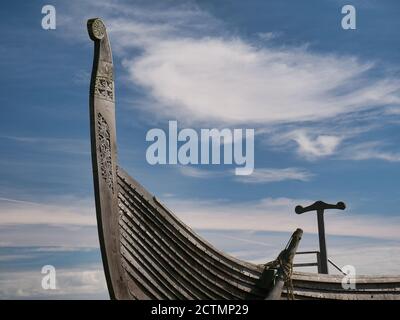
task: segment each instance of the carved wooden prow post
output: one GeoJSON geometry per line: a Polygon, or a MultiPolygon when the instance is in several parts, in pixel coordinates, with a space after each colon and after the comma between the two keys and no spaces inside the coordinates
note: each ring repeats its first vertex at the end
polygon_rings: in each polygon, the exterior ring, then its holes
{"type": "MultiPolygon", "coordinates": [[[[109,292],[112,299],[240,299],[265,298],[271,290],[269,282],[267,287],[261,278],[266,270],[265,266],[260,266],[234,258],[216,249],[195,233],[118,165],[117,156],[115,114],[115,99],[112,54],[105,26],[101,19],[89,19],[87,26],[90,38],[94,41],[94,57],[90,88],[90,118],[91,144],[96,210],[101,253],[109,292]]],[[[287,266],[291,265],[292,259],[301,235],[301,230],[297,230],[289,246],[279,258],[277,289],[268,298],[278,298],[284,281],[287,277],[287,266]]]]}
{"type": "Polygon", "coordinates": [[[129,298],[123,280],[124,271],[121,266],[120,247],[118,200],[117,179],[117,153],[115,119],[115,97],[112,54],[105,26],[99,18],[88,20],[87,25],[90,38],[94,41],[94,57],[90,88],[90,124],[93,172],[98,229],[103,263],[109,292],[112,299],[122,299],[129,298]]]}

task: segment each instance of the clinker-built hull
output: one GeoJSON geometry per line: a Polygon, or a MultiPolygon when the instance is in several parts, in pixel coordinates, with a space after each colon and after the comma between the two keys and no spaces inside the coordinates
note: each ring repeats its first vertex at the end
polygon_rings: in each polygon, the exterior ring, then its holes
{"type": "Polygon", "coordinates": [[[114,299],[277,299],[286,294],[286,289],[282,291],[285,282],[292,289],[296,299],[368,299],[373,298],[392,299],[399,298],[399,278],[359,278],[356,291],[344,290],[341,285],[341,277],[303,273],[292,273],[292,262],[303,231],[299,229],[295,231],[288,244],[275,261],[265,265],[258,265],[237,259],[218,250],[194,232],[132,178],[118,165],[115,120],[115,101],[113,64],[111,50],[105,26],[100,19],[90,19],[88,23],[89,36],[94,42],[94,57],[89,99],[92,161],[98,230],[103,263],[110,297],[114,299]]]}
{"type": "Polygon", "coordinates": [[[92,19],[88,21],[89,36],[94,42],[94,57],[89,99],[93,174],[99,237],[105,274],[111,298],[120,299],[274,299],[279,298],[296,250],[302,234],[302,230],[296,230],[286,248],[281,253],[278,260],[267,266],[248,263],[234,258],[216,249],[195,233],[132,178],[117,164],[115,117],[115,102],[112,54],[105,27],[100,19],[92,19]]]}
{"type": "Polygon", "coordinates": [[[352,281],[354,287],[350,288],[350,279],[341,275],[334,275],[294,272],[292,276],[294,299],[341,300],[400,300],[400,276],[370,276],[365,275],[356,276],[352,281]]]}

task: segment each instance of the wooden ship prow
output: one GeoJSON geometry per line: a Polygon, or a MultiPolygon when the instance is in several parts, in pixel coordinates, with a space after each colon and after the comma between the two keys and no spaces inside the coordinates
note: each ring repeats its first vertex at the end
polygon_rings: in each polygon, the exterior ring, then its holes
{"type": "Polygon", "coordinates": [[[103,262],[110,297],[114,299],[275,299],[280,297],[284,283],[287,279],[287,272],[291,267],[294,255],[302,234],[300,229],[295,231],[286,248],[281,252],[279,261],[272,266],[258,265],[239,260],[218,250],[195,233],[118,165],[115,122],[115,99],[112,55],[105,26],[100,19],[92,19],[88,21],[89,36],[94,42],[94,58],[90,89],[90,118],[93,172],[98,229],[103,262]]]}
{"type": "Polygon", "coordinates": [[[339,278],[331,275],[292,272],[294,257],[303,232],[300,228],[294,232],[287,245],[280,253],[275,261],[260,265],[238,259],[218,250],[194,232],[118,165],[115,120],[115,95],[114,72],[111,48],[105,26],[101,19],[89,19],[87,24],[89,35],[94,43],[94,55],[89,98],[92,163],[99,238],[105,275],[111,299],[278,299],[284,296],[299,298],[320,298],[324,299],[363,298],[371,296],[399,298],[400,279],[395,277],[391,278],[366,278],[363,287],[358,292],[344,292],[339,287],[339,278]]]}

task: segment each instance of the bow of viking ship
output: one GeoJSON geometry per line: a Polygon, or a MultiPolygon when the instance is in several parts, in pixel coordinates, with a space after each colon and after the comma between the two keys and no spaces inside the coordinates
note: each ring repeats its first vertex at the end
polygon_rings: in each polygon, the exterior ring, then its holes
{"type": "MultiPolygon", "coordinates": [[[[94,55],[89,98],[92,164],[98,229],[102,258],[109,292],[112,299],[278,299],[283,295],[289,295],[293,289],[294,296],[298,298],[341,298],[348,293],[340,289],[340,278],[331,276],[306,273],[292,273],[293,259],[302,235],[302,230],[297,229],[289,240],[288,245],[281,252],[276,260],[264,265],[259,265],[237,259],[215,248],[193,231],[118,165],[115,118],[115,95],[114,72],[111,48],[104,23],[98,18],[88,20],[88,33],[94,44],[94,55]]],[[[358,293],[367,297],[372,292],[382,294],[391,294],[400,287],[398,278],[375,279],[369,278],[362,282],[364,286],[358,293]]]]}
{"type": "Polygon", "coordinates": [[[218,250],[194,232],[118,165],[115,120],[115,93],[112,54],[105,26],[100,19],[91,19],[88,23],[89,36],[94,42],[94,57],[90,91],[90,116],[92,159],[98,227],[104,269],[111,298],[124,299],[271,299],[280,297],[282,288],[292,264],[293,257],[302,234],[301,230],[295,231],[287,246],[273,266],[263,266],[241,261],[218,250]]]}

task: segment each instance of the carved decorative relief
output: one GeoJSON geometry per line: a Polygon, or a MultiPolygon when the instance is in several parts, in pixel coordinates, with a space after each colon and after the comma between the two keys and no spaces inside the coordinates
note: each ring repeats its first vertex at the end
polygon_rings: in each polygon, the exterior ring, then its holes
{"type": "Polygon", "coordinates": [[[109,78],[102,76],[97,76],[96,79],[95,83],[94,94],[100,98],[110,101],[114,101],[114,89],[113,80],[109,78]]]}
{"type": "Polygon", "coordinates": [[[106,183],[110,189],[114,192],[113,169],[112,162],[110,131],[109,126],[103,116],[99,112],[97,116],[98,134],[98,143],[100,162],[100,171],[103,178],[106,183]]]}
{"type": "Polygon", "coordinates": [[[110,80],[113,80],[113,64],[109,62],[102,60],[101,59],[99,64],[98,71],[98,76],[104,77],[110,80]]]}
{"type": "Polygon", "coordinates": [[[92,32],[94,36],[98,39],[102,39],[104,37],[105,33],[105,27],[103,23],[100,19],[95,19],[92,24],[92,32]]]}
{"type": "Polygon", "coordinates": [[[114,94],[113,71],[113,67],[112,63],[102,60],[100,60],[97,73],[94,92],[97,97],[110,101],[114,101],[114,94]]]}

